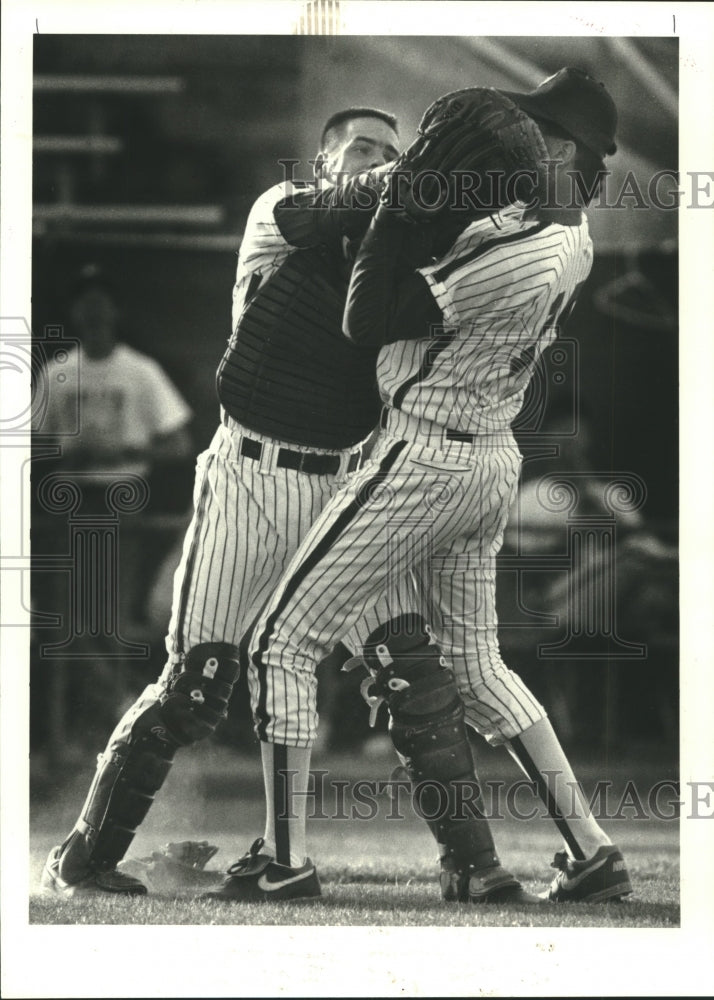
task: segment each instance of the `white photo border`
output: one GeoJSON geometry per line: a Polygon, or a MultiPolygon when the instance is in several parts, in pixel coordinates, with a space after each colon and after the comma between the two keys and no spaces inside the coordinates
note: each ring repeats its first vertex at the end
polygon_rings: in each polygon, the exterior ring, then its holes
{"type": "MultiPolygon", "coordinates": [[[[29,926],[28,921],[28,666],[23,629],[2,629],[2,883],[3,997],[178,996],[403,996],[708,995],[711,989],[712,892],[714,865],[713,824],[682,819],[682,928],[670,930],[516,928],[157,927],[29,926]]],[[[32,37],[34,33],[290,34],[302,5],[297,2],[224,0],[125,3],[5,0],[2,11],[2,269],[0,275],[0,317],[29,317],[31,292],[32,37]]],[[[681,676],[681,782],[714,780],[711,680],[712,618],[711,436],[712,420],[712,213],[686,210],[680,212],[681,676]]],[[[714,7],[703,3],[504,3],[341,0],[347,33],[359,34],[679,36],[680,42],[680,172],[713,170],[714,7]]],[[[28,528],[14,502],[16,491],[6,477],[2,484],[2,538],[7,539],[28,528]]]]}

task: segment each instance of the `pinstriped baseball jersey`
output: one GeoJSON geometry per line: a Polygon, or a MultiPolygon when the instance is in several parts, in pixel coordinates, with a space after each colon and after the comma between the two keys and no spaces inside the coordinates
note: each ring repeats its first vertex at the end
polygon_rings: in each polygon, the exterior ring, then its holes
{"type": "Polygon", "coordinates": [[[253,634],[251,661],[268,687],[260,729],[263,739],[296,746],[311,746],[316,718],[303,686],[318,660],[402,574],[415,571],[421,589],[421,604],[455,673],[469,723],[494,744],[510,740],[545,716],[545,710],[502,660],[498,644],[495,590],[496,558],[517,488],[521,457],[509,424],[520,408],[536,358],[556,334],[556,327],[591,268],[592,250],[585,220],[574,226],[524,220],[518,207],[468,226],[444,258],[420,270],[444,317],[443,327],[415,340],[397,340],[381,349],[378,364],[379,389],[387,407],[379,442],[369,464],[327,505],[296,554],[253,634]]]}
{"type": "Polygon", "coordinates": [[[378,360],[378,381],[383,401],[403,412],[458,431],[481,434],[508,428],[522,406],[524,393],[538,357],[556,335],[556,324],[563,319],[592,266],[592,246],[585,217],[577,227],[523,220],[521,208],[513,206],[492,217],[474,222],[461,234],[448,254],[437,263],[420,269],[444,317],[444,328],[435,330],[430,340],[399,341],[383,348],[378,360]]]}
{"type": "Polygon", "coordinates": [[[275,221],[272,209],[282,199],[292,193],[295,183],[289,181],[275,185],[262,194],[253,205],[249,214],[241,246],[232,297],[232,330],[235,331],[246,303],[248,290],[254,291],[260,284],[274,274],[293,249],[284,239],[275,221]]]}
{"type": "MultiPolygon", "coordinates": [[[[308,441],[283,440],[244,427],[222,409],[222,421],[208,450],[199,456],[194,497],[194,516],[186,537],[181,562],[175,575],[173,608],[167,643],[168,652],[175,657],[198,643],[220,639],[237,644],[276,585],[282,571],[318,514],[346,479],[349,458],[360,451],[335,451],[312,447],[308,441]],[[278,466],[278,454],[286,449],[293,454],[334,455],[338,470],[324,474],[310,474],[278,466]],[[263,450],[259,460],[244,455],[240,442],[247,436],[263,450]]],[[[296,190],[306,190],[310,185],[290,181],[275,185],[258,198],[249,213],[238,261],[232,300],[233,331],[239,330],[248,304],[294,250],[281,233],[274,219],[273,206],[296,190]]],[[[270,394],[281,396],[281,384],[271,385],[266,402],[270,405],[270,394]]],[[[324,423],[340,422],[337,414],[322,413],[324,423]]],[[[316,372],[322,363],[319,356],[310,360],[316,372]]]]}

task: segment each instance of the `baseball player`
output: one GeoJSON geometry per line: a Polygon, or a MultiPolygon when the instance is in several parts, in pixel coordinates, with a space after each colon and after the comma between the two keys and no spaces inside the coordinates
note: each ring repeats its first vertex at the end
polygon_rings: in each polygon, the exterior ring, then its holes
{"type": "Polygon", "coordinates": [[[355,189],[375,182],[369,173],[363,185],[356,175],[383,167],[398,156],[397,121],[390,113],[374,108],[351,108],[334,114],[325,125],[315,167],[316,185],[286,180],[258,198],[249,215],[239,256],[233,296],[233,332],[217,373],[222,420],[209,448],[198,457],[194,490],[194,512],[175,577],[171,620],[167,638],[168,662],[156,683],[148,686],[111,733],[77,823],[63,844],[51,851],[42,876],[43,889],[69,896],[90,892],[144,894],[144,884],[116,868],[170,770],[176,750],[212,733],[223,716],[239,670],[239,642],[280,579],[281,573],[322,508],[362,460],[362,447],[378,421],[380,402],[374,378],[376,351],[357,351],[340,333],[351,260],[344,256],[348,243],[362,235],[372,214],[349,209],[348,186],[333,183],[355,175],[355,189]]]}
{"type": "MultiPolygon", "coordinates": [[[[423,615],[399,615],[374,630],[364,643],[364,659],[372,678],[372,699],[384,698],[390,708],[392,740],[416,782],[440,767],[446,805],[451,805],[451,781],[459,775],[456,692],[464,699],[466,720],[492,744],[505,744],[542,796],[565,842],[554,863],[559,873],[543,897],[555,901],[617,900],[632,891],[624,860],[589,811],[543,707],[501,659],[497,640],[495,561],[518,482],[521,456],[511,430],[537,359],[564,321],[592,266],[592,246],[584,213],[572,200],[570,174],[575,170],[588,188],[579,201],[587,203],[606,156],[615,152],[616,108],[605,88],[580,71],[565,67],[530,94],[501,95],[494,91],[460,91],[431,106],[420,127],[421,139],[395,165],[448,168],[458,164],[469,135],[480,137],[481,151],[507,146],[500,165],[516,162],[518,150],[532,143],[545,180],[537,211],[517,197],[491,205],[483,200],[445,250],[437,227],[430,226],[423,189],[420,213],[383,203],[363,240],[352,275],[345,319],[346,337],[366,350],[381,346],[376,373],[383,406],[380,435],[369,461],[326,506],[295,555],[251,636],[252,677],[259,686],[259,733],[282,759],[307,771],[316,718],[312,681],[316,664],[405,573],[415,573],[423,595],[423,615]],[[417,247],[426,247],[421,264],[413,264],[417,247]]],[[[279,823],[277,859],[262,851],[260,840],[228,871],[221,898],[251,899],[277,885],[313,886],[316,867],[303,855],[304,833],[279,823]]],[[[446,821],[436,830],[442,847],[442,888],[446,898],[478,901],[498,868],[486,825],[471,831],[466,846],[446,821]]]]}
{"type": "MultiPolygon", "coordinates": [[[[84,892],[144,894],[143,882],[117,867],[169,772],[176,750],[210,734],[223,716],[239,670],[239,642],[278,583],[280,575],[325,504],[360,465],[363,443],[377,423],[381,405],[375,379],[376,349],[357,349],[342,336],[341,327],[351,263],[350,246],[362,236],[376,207],[385,167],[397,157],[396,121],[390,114],[373,108],[355,108],[334,115],[325,126],[321,151],[315,165],[318,180],[347,179],[344,184],[319,186],[287,182],[267,191],[252,208],[241,248],[233,297],[233,333],[217,373],[222,422],[209,448],[198,458],[194,497],[195,510],[174,582],[172,615],[167,639],[168,661],[157,683],[149,685],[112,733],[79,818],[68,838],[51,852],[42,877],[47,892],[79,897],[84,892]]],[[[287,795],[283,778],[293,770],[308,779],[301,747],[261,742],[268,806],[264,843],[267,850],[282,858],[285,805],[296,804],[298,816],[285,820],[292,845],[285,879],[277,863],[268,873],[271,883],[258,898],[319,894],[317,879],[288,867],[304,854],[305,795],[287,795]]],[[[353,647],[380,622],[412,607],[414,594],[399,582],[383,597],[351,642],[353,647]]],[[[266,687],[254,673],[249,677],[254,713],[261,728],[266,687]]],[[[473,765],[465,735],[460,734],[463,776],[473,780],[473,765]]],[[[515,879],[498,870],[510,893],[527,899],[515,879]]],[[[314,697],[314,675],[305,676],[310,698],[314,697]]],[[[492,898],[502,886],[488,884],[492,898]]]]}

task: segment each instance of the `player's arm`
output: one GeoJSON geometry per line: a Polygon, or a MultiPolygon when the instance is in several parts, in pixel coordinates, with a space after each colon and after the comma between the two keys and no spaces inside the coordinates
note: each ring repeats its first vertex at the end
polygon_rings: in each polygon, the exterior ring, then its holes
{"type": "Polygon", "coordinates": [[[245,307],[265,276],[273,272],[293,249],[283,237],[274,219],[273,210],[276,203],[286,196],[286,185],[282,182],[265,191],[253,204],[249,212],[241,242],[232,294],[232,313],[231,334],[236,330],[237,323],[245,307]]]}
{"type": "Polygon", "coordinates": [[[387,164],[347,179],[344,183],[322,189],[316,188],[294,191],[276,204],[273,211],[275,222],[284,240],[293,247],[304,248],[320,245],[341,247],[343,238],[358,239],[364,235],[377,208],[385,182],[384,177],[394,164],[387,164]]]}
{"type": "Polygon", "coordinates": [[[353,268],[346,304],[343,328],[346,337],[358,346],[373,347],[401,340],[429,338],[434,327],[443,324],[444,317],[425,279],[417,269],[430,262],[435,254],[440,255],[456,236],[460,228],[409,224],[381,207],[363,240],[353,268]]]}

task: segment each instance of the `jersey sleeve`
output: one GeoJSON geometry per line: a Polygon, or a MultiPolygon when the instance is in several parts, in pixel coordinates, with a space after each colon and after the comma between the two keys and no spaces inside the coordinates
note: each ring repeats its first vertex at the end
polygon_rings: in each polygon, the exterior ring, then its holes
{"type": "Polygon", "coordinates": [[[356,239],[364,235],[377,208],[382,187],[384,171],[375,170],[363,173],[346,180],[344,184],[294,191],[276,204],[274,210],[274,217],[281,234],[290,245],[299,248],[306,248],[319,245],[341,248],[343,238],[356,239]]]}
{"type": "Polygon", "coordinates": [[[429,337],[434,326],[443,324],[443,315],[417,266],[431,258],[433,247],[427,227],[411,225],[380,211],[364,238],[353,268],[346,303],[343,330],[348,339],[360,347],[378,347],[401,340],[413,340],[429,337]]]}
{"type": "Polygon", "coordinates": [[[263,279],[273,273],[291,251],[292,247],[284,238],[275,220],[273,211],[276,204],[290,193],[288,189],[288,181],[274,186],[262,194],[254,203],[249,213],[238,257],[236,276],[232,296],[232,332],[236,328],[239,318],[253,291],[258,287],[263,279]]]}
{"type": "Polygon", "coordinates": [[[239,266],[251,271],[277,254],[285,254],[290,246],[283,236],[274,218],[274,206],[290,194],[289,181],[274,186],[262,194],[254,203],[249,213],[239,255],[239,266]]]}

